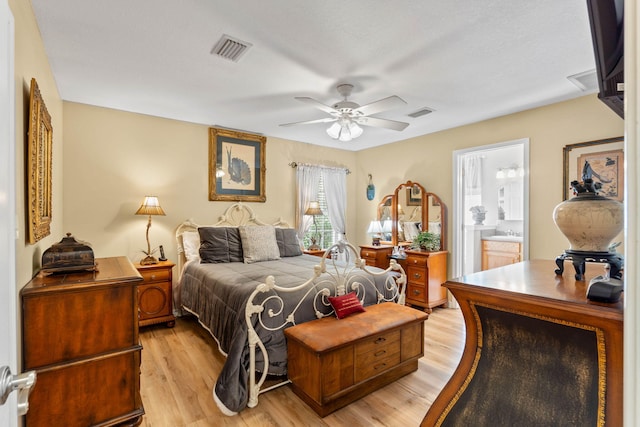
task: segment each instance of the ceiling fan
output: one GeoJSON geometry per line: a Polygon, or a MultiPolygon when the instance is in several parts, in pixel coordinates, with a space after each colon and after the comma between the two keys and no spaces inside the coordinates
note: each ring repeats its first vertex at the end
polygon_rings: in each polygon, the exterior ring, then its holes
{"type": "Polygon", "coordinates": [[[284,124],[279,126],[290,126],[304,124],[327,123],[334,123],[326,130],[330,137],[343,141],[349,141],[361,135],[363,131],[359,125],[378,127],[401,131],[407,127],[408,123],[370,116],[377,113],[406,105],[405,101],[394,95],[362,106],[346,99],[351,95],[353,84],[341,84],[337,86],[338,93],[345,99],[329,106],[309,97],[294,97],[296,99],[309,104],[331,115],[331,117],[320,119],[284,124]]]}

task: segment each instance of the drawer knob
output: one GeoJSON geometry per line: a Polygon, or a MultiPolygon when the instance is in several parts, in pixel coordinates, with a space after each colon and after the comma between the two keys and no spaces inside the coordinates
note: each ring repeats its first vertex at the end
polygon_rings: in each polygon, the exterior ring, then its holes
{"type": "Polygon", "coordinates": [[[380,344],[386,341],[387,340],[383,337],[378,337],[380,338],[376,339],[375,344],[380,344]]]}
{"type": "Polygon", "coordinates": [[[157,275],[153,274],[150,276],[152,280],[155,280],[156,276],[157,275]]]}
{"type": "Polygon", "coordinates": [[[382,355],[386,354],[386,350],[381,350],[377,352],[374,354],[377,358],[378,357],[382,355]]]}
{"type": "Polygon", "coordinates": [[[421,274],[419,273],[414,273],[414,278],[418,279],[421,278],[421,274]]]}
{"type": "Polygon", "coordinates": [[[414,295],[419,295],[421,292],[419,290],[415,290],[413,291],[414,295]]]}

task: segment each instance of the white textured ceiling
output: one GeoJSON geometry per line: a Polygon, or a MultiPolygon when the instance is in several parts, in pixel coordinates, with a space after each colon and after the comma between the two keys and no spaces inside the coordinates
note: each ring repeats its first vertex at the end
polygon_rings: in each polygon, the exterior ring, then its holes
{"type": "Polygon", "coordinates": [[[585,0],[227,0],[31,0],[61,97],[65,100],[244,131],[350,150],[359,150],[585,95],[566,77],[595,68],[585,0]],[[356,86],[350,100],[363,105],[395,94],[407,101],[407,106],[375,115],[379,117],[411,123],[403,132],[367,127],[361,137],[349,142],[334,141],[325,133],[326,123],[283,128],[279,124],[327,117],[326,113],[293,98],[306,95],[329,105],[341,100],[335,85],[346,82],[356,86]],[[254,45],[236,64],[209,54],[224,33],[254,45]],[[406,115],[426,106],[436,112],[415,119],[406,115]]]}

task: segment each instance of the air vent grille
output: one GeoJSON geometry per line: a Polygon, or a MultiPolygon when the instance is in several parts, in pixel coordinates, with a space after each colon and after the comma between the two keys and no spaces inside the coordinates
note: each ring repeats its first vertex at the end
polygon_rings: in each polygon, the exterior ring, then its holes
{"type": "Polygon", "coordinates": [[[434,110],[430,108],[426,107],[425,107],[407,115],[410,117],[415,118],[420,117],[431,113],[436,110],[434,110]]]}
{"type": "Polygon", "coordinates": [[[239,60],[253,44],[251,44],[225,34],[221,38],[212,49],[211,53],[223,58],[237,63],[239,60]]]}
{"type": "Polygon", "coordinates": [[[570,81],[582,91],[585,92],[593,92],[598,90],[598,84],[597,77],[595,69],[591,70],[569,76],[566,78],[570,81]]]}

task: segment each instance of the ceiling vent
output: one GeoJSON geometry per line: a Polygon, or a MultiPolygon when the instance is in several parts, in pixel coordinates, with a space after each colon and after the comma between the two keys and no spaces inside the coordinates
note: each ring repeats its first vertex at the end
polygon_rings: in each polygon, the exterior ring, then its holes
{"type": "Polygon", "coordinates": [[[593,92],[598,90],[598,84],[597,77],[595,69],[591,70],[569,76],[566,78],[570,81],[582,91],[585,92],[593,92]]]}
{"type": "Polygon", "coordinates": [[[237,63],[240,59],[252,45],[252,44],[224,34],[212,49],[211,53],[223,58],[237,63]]]}
{"type": "Polygon", "coordinates": [[[407,115],[413,118],[417,118],[431,113],[435,110],[425,107],[407,115]]]}

